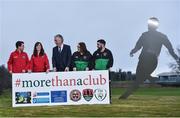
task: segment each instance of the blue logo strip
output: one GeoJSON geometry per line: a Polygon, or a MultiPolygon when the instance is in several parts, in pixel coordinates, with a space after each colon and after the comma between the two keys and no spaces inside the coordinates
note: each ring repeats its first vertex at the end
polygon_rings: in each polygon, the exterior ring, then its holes
{"type": "Polygon", "coordinates": [[[51,102],[54,103],[67,102],[67,91],[51,91],[51,102]]]}
{"type": "Polygon", "coordinates": [[[49,96],[49,92],[37,92],[37,96],[49,96]]]}
{"type": "Polygon", "coordinates": [[[33,98],[33,102],[34,104],[41,103],[49,103],[50,102],[49,98],[33,98]]]}

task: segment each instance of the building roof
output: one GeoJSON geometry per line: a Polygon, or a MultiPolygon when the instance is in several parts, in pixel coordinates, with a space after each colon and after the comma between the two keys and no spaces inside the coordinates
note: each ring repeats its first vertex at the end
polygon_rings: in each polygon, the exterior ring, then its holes
{"type": "Polygon", "coordinates": [[[180,73],[174,72],[164,72],[157,75],[158,76],[165,76],[176,75],[180,75],[180,73]]]}

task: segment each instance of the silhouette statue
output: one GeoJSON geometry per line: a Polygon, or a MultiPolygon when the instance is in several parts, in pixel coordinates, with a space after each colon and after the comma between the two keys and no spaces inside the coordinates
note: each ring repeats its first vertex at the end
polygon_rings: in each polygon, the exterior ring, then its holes
{"type": "Polygon", "coordinates": [[[135,91],[138,89],[139,85],[143,83],[146,79],[150,80],[151,82],[155,82],[155,81],[151,75],[156,68],[158,63],[158,57],[161,51],[162,46],[164,45],[168,50],[172,57],[177,61],[178,61],[178,57],[175,53],[171,44],[166,35],[162,33],[157,31],[157,29],[159,25],[159,21],[157,18],[153,17],[152,17],[148,19],[148,31],[143,33],[140,37],[136,44],[134,49],[130,52],[130,56],[133,57],[134,52],[135,53],[142,48],[142,49],[141,53],[139,57],[139,61],[136,70],[136,80],[134,80],[127,90],[118,98],[121,99],[125,99],[135,91]]]}

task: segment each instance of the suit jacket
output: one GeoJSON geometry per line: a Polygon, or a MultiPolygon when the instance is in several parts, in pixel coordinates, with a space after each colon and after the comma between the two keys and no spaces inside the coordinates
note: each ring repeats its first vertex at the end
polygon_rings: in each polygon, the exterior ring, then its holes
{"type": "Polygon", "coordinates": [[[57,46],[53,48],[52,61],[53,68],[56,67],[57,71],[64,71],[66,67],[70,67],[71,61],[71,54],[72,56],[71,51],[71,49],[69,45],[64,44],[63,47],[59,53],[58,48],[58,46],[57,46]]]}

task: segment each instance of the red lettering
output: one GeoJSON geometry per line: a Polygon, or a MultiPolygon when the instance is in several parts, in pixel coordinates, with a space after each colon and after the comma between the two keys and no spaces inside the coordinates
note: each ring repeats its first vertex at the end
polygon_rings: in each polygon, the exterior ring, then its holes
{"type": "Polygon", "coordinates": [[[76,86],[76,80],[74,79],[70,79],[70,86],[74,86],[72,85],[76,86]]]}
{"type": "Polygon", "coordinates": [[[88,83],[86,83],[86,79],[87,80],[89,79],[87,78],[83,80],[83,85],[88,85],[88,83]]]}
{"type": "Polygon", "coordinates": [[[58,79],[58,76],[56,76],[56,86],[62,86],[62,81],[58,79]],[[60,81],[60,85],[59,83],[60,81]]]}
{"type": "Polygon", "coordinates": [[[101,74],[100,75],[100,85],[102,85],[106,84],[106,78],[103,78],[101,74]]]}
{"type": "Polygon", "coordinates": [[[56,86],[54,84],[55,79],[54,81],[54,78],[52,78],[52,86],[56,86]]]}
{"type": "Polygon", "coordinates": [[[68,80],[66,79],[64,80],[63,81],[63,86],[68,86],[68,80]]]}

